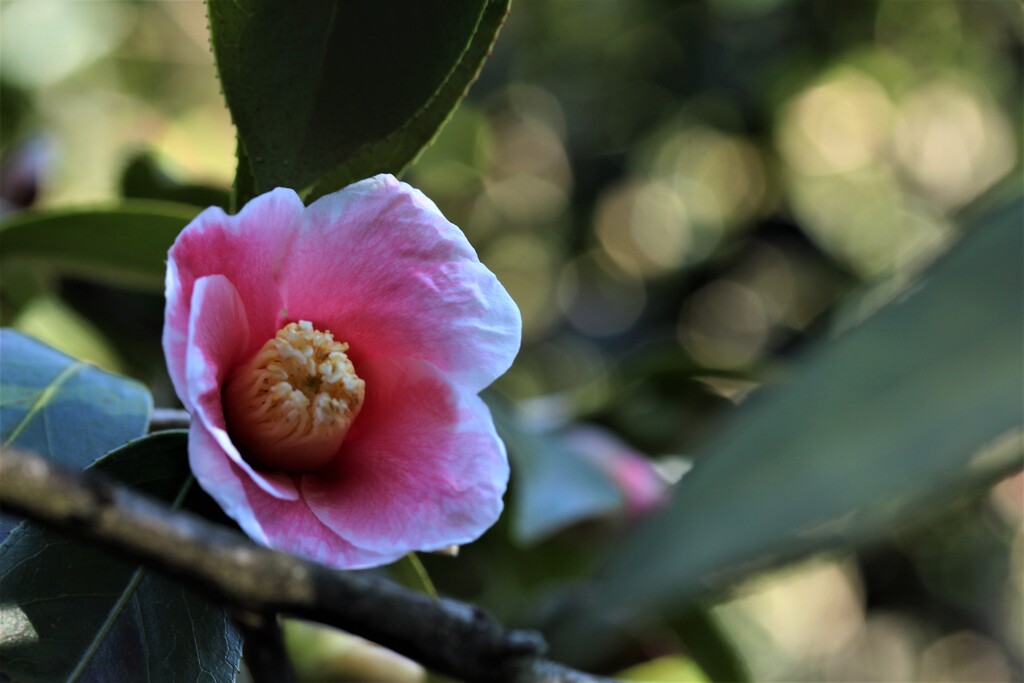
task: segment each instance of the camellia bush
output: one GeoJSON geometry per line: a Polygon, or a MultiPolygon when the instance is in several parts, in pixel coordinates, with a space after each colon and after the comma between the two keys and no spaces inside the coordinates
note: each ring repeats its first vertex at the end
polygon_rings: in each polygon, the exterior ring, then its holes
{"type": "MultiPolygon", "coordinates": [[[[134,379],[68,355],[11,326],[0,331],[0,673],[14,681],[368,680],[587,681],[618,675],[637,680],[739,681],[751,678],[744,656],[710,605],[740,581],[801,558],[863,546],[954,501],[976,496],[1021,469],[1024,404],[1024,206],[1019,187],[998,188],[956,215],[963,228],[908,277],[851,294],[834,327],[813,328],[785,364],[751,370],[704,367],[676,347],[623,361],[602,385],[547,399],[520,400],[514,381],[526,315],[513,287],[480,260],[466,216],[486,220],[486,211],[440,211],[429,189],[459,182],[456,170],[405,174],[449,120],[456,133],[468,125],[457,109],[493,50],[510,0],[434,0],[404,3],[208,0],[209,37],[222,93],[238,136],[232,190],[163,178],[144,154],[126,168],[121,201],[100,206],[32,207],[6,175],[0,241],[5,319],[60,279],[99,291],[112,321],[119,301],[162,323],[161,343],[140,334],[131,354],[158,360],[169,379],[137,372],[134,379]],[[673,418],[654,424],[677,387],[704,379],[736,404],[679,457],[654,462],[633,445],[676,430],[673,418]]],[[[601,204],[597,233],[612,257],[623,253],[615,221],[661,226],[656,208],[679,199],[655,182],[601,204]]],[[[508,147],[531,163],[545,156],[544,137],[524,124],[508,147]]],[[[829,96],[821,85],[791,108],[807,112],[829,96]]],[[[546,190],[524,184],[512,205],[541,201],[546,190]]],[[[707,164],[741,159],[744,147],[725,145],[707,164]]],[[[649,249],[638,267],[658,268],[662,255],[649,249]]],[[[595,321],[618,314],[599,300],[595,321]]],[[[573,270],[576,295],[583,290],[582,264],[573,270]]],[[[854,123],[830,134],[857,135],[854,123]]]]}

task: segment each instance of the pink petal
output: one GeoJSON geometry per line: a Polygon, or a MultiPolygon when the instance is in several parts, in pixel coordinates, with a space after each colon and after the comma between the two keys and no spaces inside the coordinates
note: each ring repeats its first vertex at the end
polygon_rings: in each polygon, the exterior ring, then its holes
{"type": "Polygon", "coordinates": [[[347,542],[317,519],[303,499],[286,500],[272,496],[253,482],[252,478],[223,453],[223,457],[207,457],[222,448],[201,421],[194,421],[189,429],[190,465],[200,485],[249,536],[262,545],[298,554],[333,567],[351,569],[377,566],[395,561],[405,553],[380,554],[358,548],[347,542]]]}
{"type": "Polygon", "coordinates": [[[292,190],[278,189],[251,200],[238,215],[228,216],[219,208],[206,209],[191,222],[179,236],[170,250],[165,290],[167,300],[163,341],[169,372],[176,391],[189,411],[193,407],[188,403],[185,377],[189,308],[196,280],[206,275],[224,275],[237,288],[244,307],[251,336],[244,351],[253,353],[282,326],[279,280],[282,262],[296,231],[303,204],[292,190]]]}
{"type": "Polygon", "coordinates": [[[300,490],[315,515],[328,527],[354,545],[377,553],[403,553],[410,550],[429,550],[471,542],[493,524],[500,515],[509,472],[504,445],[495,432],[489,409],[476,395],[447,382],[433,365],[415,360],[377,360],[365,362],[360,369],[367,384],[366,402],[342,448],[338,462],[327,472],[301,478],[300,490]]]}
{"type": "Polygon", "coordinates": [[[292,190],[276,190],[253,200],[235,217],[213,208],[202,213],[182,232],[169,255],[164,345],[174,386],[193,417],[190,439],[190,463],[200,483],[255,540],[340,567],[359,568],[390,562],[412,549],[434,549],[473,541],[499,517],[508,476],[508,462],[487,408],[475,394],[508,368],[519,348],[521,322],[518,309],[463,236],[424,196],[389,176],[378,176],[326,197],[305,210],[292,190]],[[367,401],[332,467],[324,473],[302,477],[255,471],[243,458],[227,433],[221,394],[231,372],[251,357],[284,323],[303,319],[351,344],[349,354],[367,385],[367,401]]]}
{"type": "Polygon", "coordinates": [[[567,431],[562,438],[565,445],[574,453],[598,467],[610,478],[621,491],[625,499],[627,515],[635,517],[647,514],[663,506],[667,501],[671,490],[668,484],[655,469],[650,460],[608,430],[594,425],[578,425],[567,431]]]}
{"type": "Polygon", "coordinates": [[[305,500],[286,501],[271,496],[248,480],[243,478],[242,482],[252,513],[266,535],[266,546],[298,554],[333,567],[348,569],[358,569],[391,563],[403,556],[407,551],[378,552],[357,547],[349,542],[323,523],[312,511],[305,500]]]}
{"type": "Polygon", "coordinates": [[[244,482],[248,479],[248,475],[240,470],[224,452],[217,440],[213,437],[201,421],[197,420],[191,423],[189,431],[189,460],[191,469],[201,487],[218,503],[227,515],[236,521],[246,534],[259,543],[267,546],[268,540],[258,521],[246,495],[244,482]]]}
{"type": "Polygon", "coordinates": [[[262,488],[276,497],[293,500],[299,495],[290,477],[283,473],[259,473],[243,459],[227,433],[220,392],[228,374],[243,359],[250,335],[244,304],[232,283],[224,275],[212,275],[200,278],[194,283],[188,328],[186,371],[188,403],[192,406],[193,423],[200,422],[219,448],[208,453],[197,450],[190,438],[190,460],[205,458],[227,458],[262,488]]]}
{"type": "Polygon", "coordinates": [[[517,307],[492,273],[481,264],[462,232],[443,217],[434,204],[419,192],[386,174],[357,183],[315,202],[303,213],[301,229],[283,268],[284,303],[290,320],[306,319],[352,345],[350,354],[357,365],[364,359],[407,357],[429,361],[472,392],[480,391],[508,369],[518,351],[521,337],[521,318],[517,307]]]}

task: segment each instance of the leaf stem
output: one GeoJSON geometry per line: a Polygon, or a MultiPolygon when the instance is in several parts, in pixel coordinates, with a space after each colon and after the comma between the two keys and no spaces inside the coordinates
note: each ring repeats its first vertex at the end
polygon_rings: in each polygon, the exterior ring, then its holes
{"type": "Polygon", "coordinates": [[[154,432],[175,429],[186,429],[189,427],[191,420],[190,414],[185,410],[165,408],[154,408],[150,418],[149,431],[154,432]]]}

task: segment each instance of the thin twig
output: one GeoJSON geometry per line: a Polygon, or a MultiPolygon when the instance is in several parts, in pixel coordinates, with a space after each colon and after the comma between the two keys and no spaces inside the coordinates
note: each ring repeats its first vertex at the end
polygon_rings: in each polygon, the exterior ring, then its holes
{"type": "Polygon", "coordinates": [[[374,641],[443,674],[472,682],[523,683],[530,681],[589,683],[602,680],[541,658],[546,644],[537,632],[506,629],[488,613],[474,606],[448,599],[437,600],[376,577],[360,573],[341,573],[291,555],[261,547],[234,531],[186,512],[176,511],[96,473],[76,471],[26,452],[5,448],[0,459],[0,505],[56,529],[93,542],[177,578],[235,611],[268,617],[281,613],[334,626],[374,641]]]}
{"type": "Polygon", "coordinates": [[[191,420],[190,414],[185,410],[166,408],[154,408],[152,412],[150,420],[149,431],[153,432],[173,429],[188,428],[191,420]]]}

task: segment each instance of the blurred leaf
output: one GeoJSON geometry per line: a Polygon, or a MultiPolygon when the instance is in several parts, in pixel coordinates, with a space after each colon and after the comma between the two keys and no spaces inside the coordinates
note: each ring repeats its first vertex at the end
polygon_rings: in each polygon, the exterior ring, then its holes
{"type": "Polygon", "coordinates": [[[369,641],[334,628],[294,619],[283,619],[282,623],[285,645],[298,680],[307,683],[319,682],[330,683],[424,683],[427,679],[425,670],[417,663],[369,641]]]}
{"type": "Polygon", "coordinates": [[[753,571],[815,551],[864,538],[888,528],[942,494],[987,484],[1021,465],[1019,447],[985,448],[986,444],[1019,441],[1024,402],[1021,311],[1024,307],[1024,274],[1020,262],[1024,237],[1020,229],[1024,203],[1017,199],[976,226],[904,296],[844,336],[809,353],[787,381],[750,399],[697,454],[695,468],[680,481],[669,510],[649,520],[611,559],[598,603],[620,614],[667,607],[708,588],[719,587],[753,571]]]}
{"type": "Polygon", "coordinates": [[[514,479],[514,504],[511,530],[514,540],[524,544],[535,543],[578,522],[622,510],[626,506],[623,494],[613,481],[595,465],[577,456],[557,440],[524,426],[511,407],[501,402],[493,394],[487,396],[497,428],[509,451],[514,479]]]}
{"type": "Polygon", "coordinates": [[[229,204],[230,194],[227,190],[196,183],[184,183],[171,176],[162,168],[152,154],[145,152],[139,152],[131,157],[125,167],[121,177],[121,195],[127,199],[146,199],[167,201],[191,205],[201,208],[216,206],[227,209],[229,204]]]}
{"type": "Polygon", "coordinates": [[[465,101],[451,114],[442,131],[423,151],[408,170],[412,182],[429,196],[452,195],[468,192],[479,186],[482,181],[484,169],[489,161],[491,140],[488,119],[481,111],[465,101]]]}
{"type": "Polygon", "coordinates": [[[19,136],[26,133],[26,129],[34,128],[39,124],[29,123],[34,109],[32,96],[26,90],[11,83],[6,77],[0,80],[0,152],[6,153],[19,142],[19,136]]]}
{"type": "MultiPolygon", "coordinates": [[[[139,566],[110,557],[92,545],[81,544],[28,523],[21,524],[0,547],[0,621],[4,626],[0,643],[0,671],[20,681],[56,681],[157,680],[162,681],[233,680],[237,672],[242,642],[224,610],[173,581],[139,566]]],[[[180,508],[193,487],[187,460],[187,431],[172,431],[145,437],[113,452],[95,463],[92,468],[180,508]]]]}
{"type": "Polygon", "coordinates": [[[415,552],[410,552],[390,566],[392,577],[400,584],[410,589],[425,593],[437,599],[438,593],[426,569],[415,552]]]}
{"type": "Polygon", "coordinates": [[[116,353],[100,331],[88,320],[82,316],[55,295],[45,295],[34,299],[20,313],[13,323],[14,328],[74,358],[94,365],[110,372],[123,373],[123,369],[116,353]]]}
{"type": "MultiPolygon", "coordinates": [[[[298,5],[260,0],[208,3],[212,43],[224,91],[254,182],[254,194],[284,185],[304,192],[316,185],[313,198],[378,172],[399,173],[433,137],[475,78],[507,13],[508,0],[477,0],[459,3],[432,0],[395,6],[375,3],[338,3],[324,0],[298,5]]],[[[247,182],[237,182],[239,204],[246,199],[247,182]]]]}
{"type": "Polygon", "coordinates": [[[699,606],[672,619],[670,625],[683,642],[689,655],[700,667],[708,679],[717,683],[738,683],[751,680],[750,675],[735,645],[710,611],[699,606]]]}
{"type": "Polygon", "coordinates": [[[676,611],[666,619],[651,618],[650,614],[635,624],[610,618],[606,612],[595,610],[585,591],[581,591],[558,606],[555,617],[546,623],[544,629],[551,648],[551,656],[574,667],[586,670],[604,670],[614,662],[631,661],[647,652],[652,644],[664,642],[668,633],[673,633],[681,642],[683,654],[699,667],[702,678],[717,683],[741,683],[752,680],[741,649],[708,606],[695,604],[676,611]]]}
{"type": "Polygon", "coordinates": [[[195,207],[182,204],[144,200],[131,200],[104,207],[42,210],[21,212],[0,224],[0,260],[39,261],[71,274],[104,282],[159,291],[163,288],[167,252],[177,235],[198,213],[195,207]]]}
{"type": "Polygon", "coordinates": [[[710,681],[693,661],[685,657],[679,656],[664,656],[629,668],[616,675],[616,680],[650,683],[710,683],[710,681]]]}
{"type": "Polygon", "coordinates": [[[53,277],[46,266],[41,264],[31,264],[11,260],[4,263],[0,271],[0,319],[4,325],[10,325],[11,320],[27,305],[38,296],[54,289],[53,277]]]}

